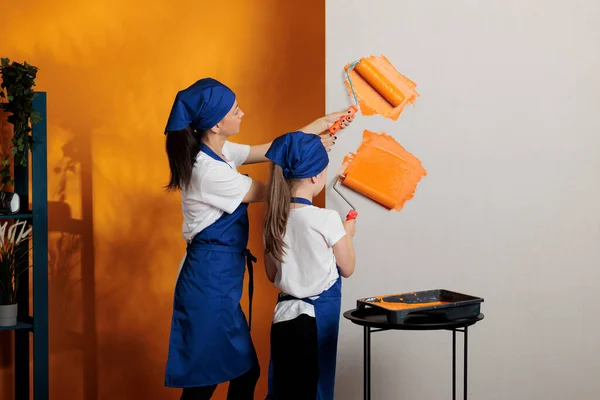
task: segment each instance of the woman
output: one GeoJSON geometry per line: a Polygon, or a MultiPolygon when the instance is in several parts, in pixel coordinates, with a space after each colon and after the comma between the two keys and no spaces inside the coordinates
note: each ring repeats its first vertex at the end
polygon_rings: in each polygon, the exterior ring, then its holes
{"type": "MultiPolygon", "coordinates": [[[[271,143],[254,146],[233,143],[226,140],[238,132],[243,114],[232,90],[217,80],[206,78],[177,93],[166,128],[166,148],[171,174],[168,189],[181,192],[183,218],[183,236],[188,244],[186,255],[180,268],[176,286],[165,385],[171,387],[183,388],[182,400],[210,399],[218,383],[230,381],[228,400],[252,400],[260,371],[248,324],[240,306],[245,268],[248,267],[252,287],[252,262],[256,260],[246,248],[248,240],[248,203],[265,201],[267,191],[266,185],[239,173],[236,169],[241,165],[268,161],[265,155],[271,143]]],[[[302,132],[320,134],[346,113],[340,112],[325,116],[300,129],[302,132]]],[[[321,142],[328,150],[334,143],[335,138],[323,133],[321,142]]],[[[250,310],[252,292],[250,287],[250,310]]]]}

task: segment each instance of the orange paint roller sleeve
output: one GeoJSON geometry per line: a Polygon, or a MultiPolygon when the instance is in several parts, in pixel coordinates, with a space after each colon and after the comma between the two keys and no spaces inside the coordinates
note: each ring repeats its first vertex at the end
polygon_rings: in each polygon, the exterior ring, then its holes
{"type": "Polygon", "coordinates": [[[354,68],[359,75],[368,83],[384,98],[394,107],[400,106],[405,99],[405,97],[399,89],[393,85],[391,81],[378,71],[376,67],[366,58],[362,58],[358,64],[354,68]]]}
{"type": "Polygon", "coordinates": [[[355,179],[348,175],[343,179],[342,183],[346,186],[364,195],[381,204],[389,209],[393,209],[398,203],[398,199],[392,195],[381,191],[373,187],[362,181],[355,179]]]}

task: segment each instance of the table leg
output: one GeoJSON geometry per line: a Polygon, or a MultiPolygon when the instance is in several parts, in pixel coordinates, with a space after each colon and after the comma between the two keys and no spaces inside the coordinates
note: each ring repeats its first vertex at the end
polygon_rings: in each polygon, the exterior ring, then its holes
{"type": "Polygon", "coordinates": [[[464,330],[464,384],[464,400],[467,400],[468,396],[468,384],[467,386],[468,378],[468,367],[467,369],[468,363],[468,327],[465,327],[464,330]]]}
{"type": "Polygon", "coordinates": [[[371,400],[371,388],[370,390],[371,382],[371,370],[370,372],[371,364],[371,331],[370,327],[365,326],[364,329],[364,379],[364,400],[371,400]]]}
{"type": "Polygon", "coordinates": [[[454,328],[452,331],[452,400],[456,400],[456,331],[454,328]]]}

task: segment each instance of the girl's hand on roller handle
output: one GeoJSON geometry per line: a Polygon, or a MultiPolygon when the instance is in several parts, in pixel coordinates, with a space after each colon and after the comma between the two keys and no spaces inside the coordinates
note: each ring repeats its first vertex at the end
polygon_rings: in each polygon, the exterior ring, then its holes
{"type": "MultiPolygon", "coordinates": [[[[355,210],[353,209],[348,212],[348,213],[346,217],[346,220],[353,220],[357,218],[359,213],[355,210]]],[[[338,177],[344,174],[344,172],[346,169],[348,165],[348,163],[347,162],[342,164],[336,174],[338,177]]]]}
{"type": "Polygon", "coordinates": [[[352,238],[354,237],[356,230],[356,220],[354,219],[347,219],[347,220],[343,222],[343,224],[347,234],[348,235],[352,238]]]}
{"type": "Polygon", "coordinates": [[[354,220],[358,217],[358,213],[354,210],[350,210],[346,217],[346,220],[354,220]]]}

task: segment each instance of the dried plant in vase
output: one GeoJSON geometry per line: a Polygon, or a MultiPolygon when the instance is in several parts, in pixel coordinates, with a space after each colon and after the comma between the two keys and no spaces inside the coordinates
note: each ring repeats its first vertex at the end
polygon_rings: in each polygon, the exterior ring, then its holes
{"type": "Polygon", "coordinates": [[[7,221],[0,225],[0,326],[12,326],[17,324],[17,314],[18,310],[17,297],[20,277],[30,266],[28,254],[30,239],[32,228],[28,226],[26,221],[18,221],[9,226],[7,221]]]}

